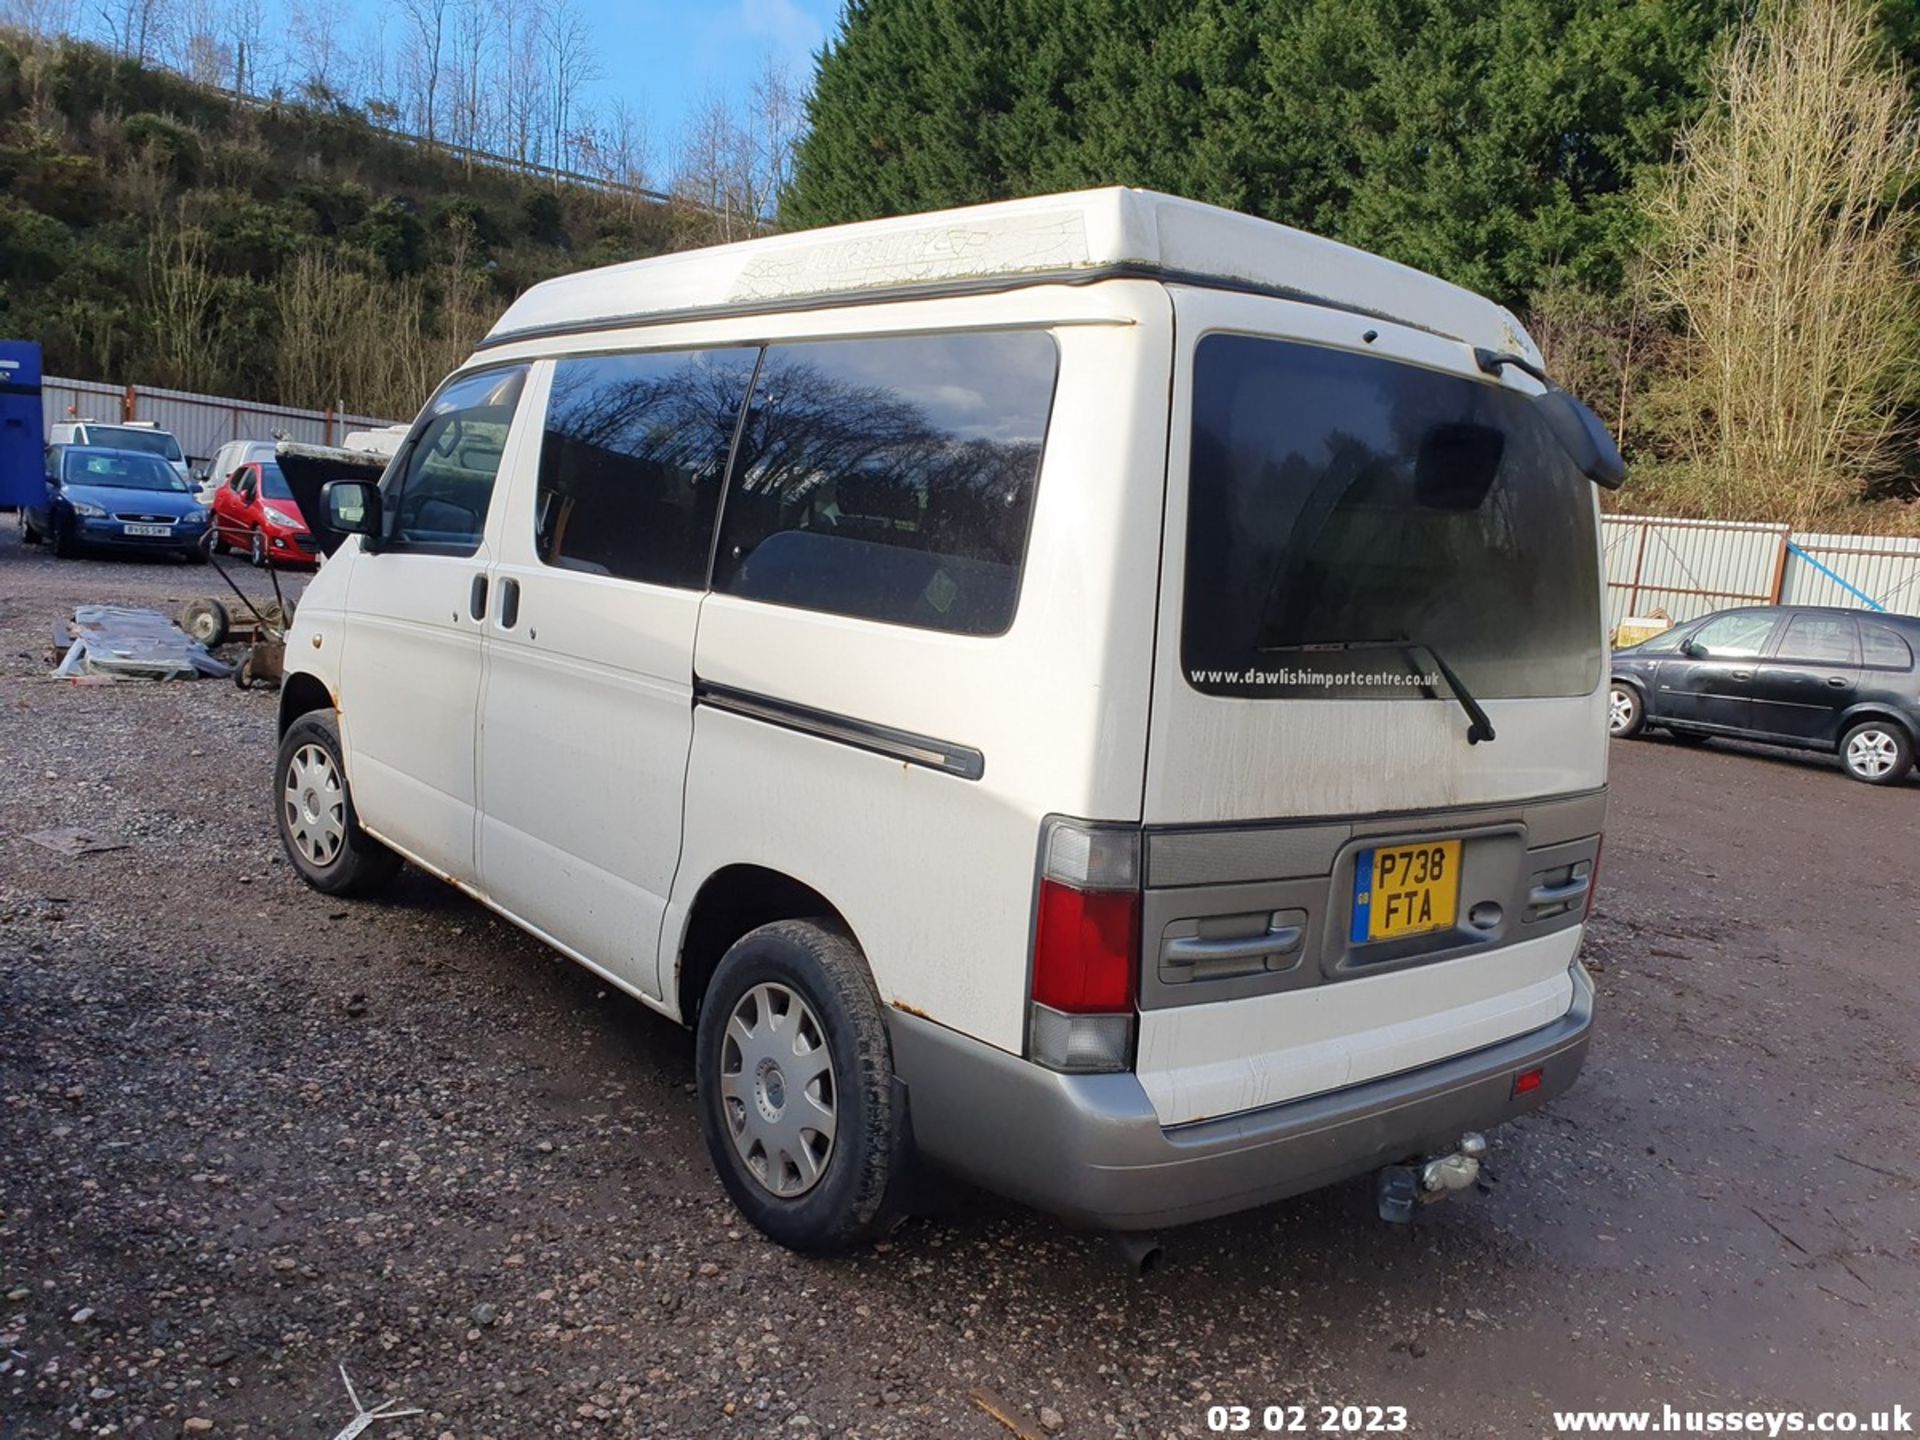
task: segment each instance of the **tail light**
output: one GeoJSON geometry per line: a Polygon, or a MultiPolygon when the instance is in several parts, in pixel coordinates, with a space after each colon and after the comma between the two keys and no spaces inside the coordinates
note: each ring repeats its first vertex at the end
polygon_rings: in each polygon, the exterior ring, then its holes
{"type": "Polygon", "coordinates": [[[1037,1063],[1058,1071],[1090,1072],[1126,1070],[1131,1064],[1135,1022],[1135,998],[1140,935],[1140,835],[1137,829],[1051,819],[1044,832],[1036,904],[1029,1007],[1028,1056],[1037,1063]]]}

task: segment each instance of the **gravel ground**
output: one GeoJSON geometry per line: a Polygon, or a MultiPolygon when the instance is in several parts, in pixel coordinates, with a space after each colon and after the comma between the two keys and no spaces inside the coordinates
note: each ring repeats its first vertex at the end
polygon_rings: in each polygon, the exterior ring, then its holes
{"type": "Polygon", "coordinates": [[[159,603],[212,589],[211,573],[174,564],[54,560],[0,532],[0,1436],[336,1436],[352,1417],[337,1366],[375,1397],[428,1412],[373,1427],[381,1440],[560,1435],[939,1437],[1204,1435],[1209,1403],[1404,1404],[1417,1435],[1552,1434],[1552,1406],[1869,1409],[1920,1400],[1914,1364],[1920,1331],[1920,882],[1920,784],[1880,792],[1845,781],[1829,761],[1649,742],[1618,745],[1600,908],[1588,945],[1604,1007],[1587,1076],[1569,1097],[1494,1136],[1492,1194],[1438,1206],[1405,1230],[1375,1222],[1364,1183],[1172,1234],[1163,1270],[1131,1280],[1100,1239],[966,1191],[854,1258],[805,1261],[761,1241],[728,1207],[698,1141],[687,1036],[443,886],[409,873],[385,904],[341,904],[305,890],[278,854],[267,801],[275,699],[218,682],[77,687],[47,680],[48,626],[81,601],[159,603]],[[125,842],[124,849],[63,859],[22,836],[73,824],[125,842]]]}

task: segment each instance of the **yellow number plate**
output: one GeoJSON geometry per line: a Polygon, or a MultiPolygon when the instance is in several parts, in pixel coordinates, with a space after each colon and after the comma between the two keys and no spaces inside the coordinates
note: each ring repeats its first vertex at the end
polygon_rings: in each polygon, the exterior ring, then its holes
{"type": "Polygon", "coordinates": [[[1451,928],[1456,922],[1462,842],[1457,839],[1364,850],[1356,854],[1355,891],[1350,938],[1353,944],[1364,944],[1451,928]]]}

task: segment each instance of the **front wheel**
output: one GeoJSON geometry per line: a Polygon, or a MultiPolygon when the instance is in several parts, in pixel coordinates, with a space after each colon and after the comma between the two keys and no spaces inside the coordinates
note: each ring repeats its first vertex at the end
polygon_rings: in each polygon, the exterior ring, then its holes
{"type": "Polygon", "coordinates": [[[817,922],[788,920],[762,926],[735,942],[720,962],[701,1007],[696,1039],[697,1076],[703,1127],[713,1162],[735,1206],[759,1229],[783,1246],[808,1253],[841,1250],[873,1240],[890,1223],[906,1165],[903,1117],[896,1112],[890,1044],[878,997],[864,959],[850,938],[817,922]]]}
{"type": "Polygon", "coordinates": [[[1907,775],[1914,762],[1913,742],[1902,727],[1887,721],[1869,720],[1851,728],[1842,740],[1840,751],[1844,768],[1851,777],[1868,784],[1887,785],[1897,783],[1907,775]]]}
{"type": "Polygon", "coordinates": [[[77,557],[80,553],[80,545],[74,533],[74,521],[62,524],[56,516],[52,523],[52,551],[56,557],[64,559],[77,557]]]}
{"type": "Polygon", "coordinates": [[[278,829],[287,854],[303,880],[324,894],[346,896],[370,894],[390,882],[400,867],[399,857],[361,830],[346,779],[337,727],[330,711],[320,710],[301,715],[288,729],[277,754],[275,797],[278,829]]]}
{"type": "Polygon", "coordinates": [[[252,565],[257,568],[266,568],[269,562],[268,542],[262,530],[256,528],[251,535],[249,558],[252,565]]]}
{"type": "Polygon", "coordinates": [[[1631,738],[1640,732],[1645,722],[1644,708],[1638,692],[1630,685],[1615,683],[1609,689],[1608,727],[1610,735],[1617,738],[1631,738]]]}

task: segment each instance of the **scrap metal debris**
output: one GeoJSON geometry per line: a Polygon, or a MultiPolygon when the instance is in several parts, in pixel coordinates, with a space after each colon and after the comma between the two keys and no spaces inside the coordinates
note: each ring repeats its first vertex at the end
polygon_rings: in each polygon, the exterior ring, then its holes
{"type": "Polygon", "coordinates": [[[108,852],[130,848],[128,841],[101,837],[90,831],[74,828],[44,830],[27,834],[23,838],[32,843],[70,858],[86,854],[108,852]]]}
{"type": "Polygon", "coordinates": [[[69,679],[99,676],[115,678],[190,679],[202,675],[228,679],[234,669],[220,661],[158,611],[116,606],[79,606],[69,627],[72,641],[54,676],[69,679]]]}
{"type": "Polygon", "coordinates": [[[426,1412],[418,1408],[393,1408],[403,1403],[398,1401],[385,1401],[369,1410],[362,1404],[342,1363],[339,1367],[341,1377],[356,1411],[353,1418],[336,1436],[333,1440],[353,1440],[369,1428],[374,1421],[420,1415],[426,1412]]]}

